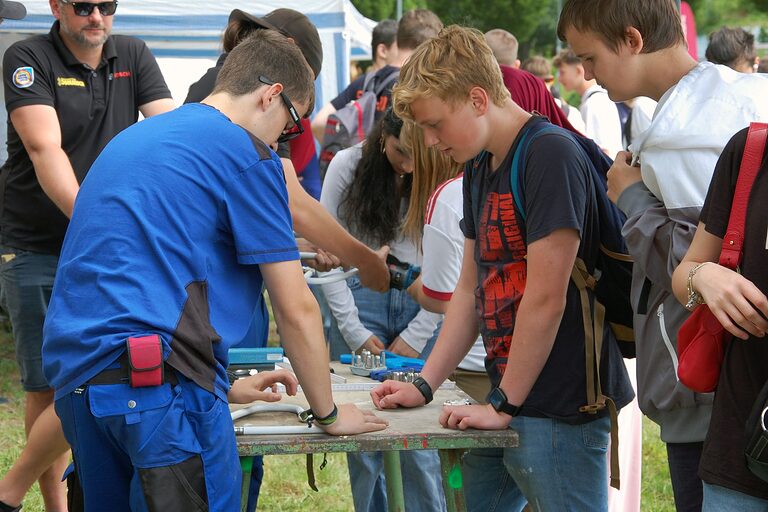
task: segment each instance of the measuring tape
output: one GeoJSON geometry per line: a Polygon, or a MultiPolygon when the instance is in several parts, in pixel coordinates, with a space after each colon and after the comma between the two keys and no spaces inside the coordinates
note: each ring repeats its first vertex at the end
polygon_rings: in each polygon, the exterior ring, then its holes
{"type": "MultiPolygon", "coordinates": [[[[341,383],[332,383],[331,387],[333,391],[346,392],[369,391],[381,384],[380,382],[374,381],[369,382],[341,383]]],[[[446,390],[456,390],[456,384],[451,381],[446,381],[437,389],[446,390]]],[[[277,387],[278,392],[285,393],[285,386],[279,383],[278,382],[277,387]]],[[[303,392],[300,385],[297,392],[303,392]]]]}

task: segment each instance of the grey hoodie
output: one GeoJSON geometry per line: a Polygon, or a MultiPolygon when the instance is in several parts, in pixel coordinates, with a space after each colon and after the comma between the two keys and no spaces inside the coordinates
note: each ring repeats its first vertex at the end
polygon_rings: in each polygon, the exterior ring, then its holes
{"type": "Polygon", "coordinates": [[[677,331],[689,314],[672,294],[671,276],[690,246],[717,159],[731,136],[754,120],[768,120],[768,78],[738,73],[723,66],[702,63],[695,67],[661,98],[648,130],[638,136],[632,148],[634,158],[639,159],[643,181],[627,188],[618,199],[618,207],[629,217],[622,231],[635,262],[632,287],[637,358],[638,399],[642,412],[661,426],[662,441],[675,443],[703,441],[707,431],[713,395],[697,394],[682,385],[677,378],[677,331]]]}

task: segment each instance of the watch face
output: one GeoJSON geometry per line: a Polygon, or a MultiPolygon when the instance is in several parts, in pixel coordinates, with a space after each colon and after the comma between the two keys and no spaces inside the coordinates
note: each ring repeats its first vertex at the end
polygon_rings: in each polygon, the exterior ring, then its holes
{"type": "Polygon", "coordinates": [[[496,411],[499,411],[507,402],[507,398],[504,392],[500,388],[496,387],[491,390],[488,396],[487,400],[496,411]]]}

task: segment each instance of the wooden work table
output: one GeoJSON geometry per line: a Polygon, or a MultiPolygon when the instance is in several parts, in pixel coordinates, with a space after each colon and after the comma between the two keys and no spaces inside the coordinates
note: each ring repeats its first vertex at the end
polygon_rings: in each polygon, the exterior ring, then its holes
{"type": "MultiPolygon", "coordinates": [[[[334,390],[334,398],[337,403],[353,403],[362,409],[375,410],[376,414],[389,422],[388,429],[374,433],[337,437],[324,434],[290,435],[275,434],[254,436],[244,435],[237,436],[237,444],[243,470],[244,508],[247,501],[247,491],[253,455],[268,455],[373,451],[384,451],[384,460],[389,510],[403,510],[402,476],[400,471],[399,452],[405,450],[437,449],[440,457],[444,492],[449,512],[465,510],[461,464],[461,454],[468,448],[515,447],[519,440],[514,430],[490,431],[471,430],[461,431],[445,429],[440,426],[438,419],[443,403],[447,400],[458,400],[468,398],[463,392],[457,389],[438,389],[432,403],[426,406],[412,409],[376,410],[367,391],[334,390]]],[[[255,414],[236,421],[235,425],[300,425],[298,418],[290,413],[271,412],[255,414]]],[[[336,374],[347,379],[346,384],[367,383],[374,382],[369,379],[352,375],[347,365],[333,363],[336,374]]],[[[307,406],[304,395],[300,393],[295,397],[285,396],[281,402],[307,406]]],[[[350,387],[338,382],[333,382],[335,388],[350,387]]],[[[232,406],[233,410],[243,406],[232,406]]]]}

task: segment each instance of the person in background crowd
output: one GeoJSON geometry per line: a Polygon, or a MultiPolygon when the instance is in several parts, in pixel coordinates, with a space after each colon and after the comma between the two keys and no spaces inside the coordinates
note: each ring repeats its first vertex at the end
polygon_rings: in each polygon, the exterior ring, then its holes
{"type": "Polygon", "coordinates": [[[722,64],[740,72],[749,73],[757,72],[760,60],[756,53],[754,35],[741,28],[724,27],[709,34],[709,42],[705,52],[706,59],[715,64],[722,64]]]}
{"type": "Polygon", "coordinates": [[[559,90],[555,85],[555,78],[552,72],[552,66],[549,60],[542,56],[532,56],[525,60],[521,66],[521,69],[530,73],[544,81],[547,88],[554,98],[556,104],[565,114],[570,124],[580,133],[585,133],[585,126],[579,109],[568,104],[559,94],[559,90]]]}
{"type": "Polygon", "coordinates": [[[62,475],[69,461],[68,447],[53,409],[54,391],[43,373],[41,352],[43,329],[64,236],[80,186],[94,160],[111,139],[121,131],[137,122],[139,113],[148,117],[171,110],[174,104],[156,61],[144,43],[135,38],[110,34],[118,2],[75,2],[52,0],[50,4],[55,21],[48,34],[35,36],[12,45],[3,56],[3,72],[6,108],[9,113],[8,159],[0,171],[4,177],[0,186],[0,299],[11,320],[23,387],[26,393],[25,422],[27,445],[16,463],[0,482],[0,499],[10,511],[17,506],[37,478],[48,510],[65,510],[66,504],[62,475]]]}
{"type": "Polygon", "coordinates": [[[397,62],[398,52],[397,39],[396,41],[398,22],[391,19],[386,19],[379,22],[374,28],[372,32],[371,50],[372,54],[372,64],[366,71],[367,73],[376,72],[386,66],[397,62]]]}
{"type": "Polygon", "coordinates": [[[649,128],[633,143],[632,151],[618,154],[608,174],[609,197],[628,216],[622,232],[634,261],[631,297],[635,309],[634,322],[637,355],[638,399],[642,412],[659,425],[665,443],[677,511],[700,511],[702,502],[702,478],[714,483],[733,479],[728,470],[730,462],[743,459],[743,453],[732,452],[726,457],[702,457],[702,443],[710,426],[712,395],[695,393],[681,384],[677,377],[677,331],[690,314],[672,295],[672,274],[690,246],[718,156],[732,135],[753,120],[768,119],[768,79],[706,62],[698,63],[689,55],[675,0],[647,0],[643,2],[616,2],[612,0],[566,0],[558,25],[558,34],[584,62],[585,77],[599,81],[615,102],[643,96],[659,102],[649,128]]]}
{"type": "Polygon", "coordinates": [[[586,79],[582,60],[571,49],[565,49],[552,61],[558,72],[558,78],[561,85],[567,90],[577,92],[581,97],[581,102],[579,108],[585,127],[585,134],[596,142],[611,159],[615,158],[616,154],[623,149],[621,122],[617,106],[611,99],[605,89],[599,85],[594,79],[586,79]]]}
{"type": "Polygon", "coordinates": [[[495,58],[500,65],[516,68],[520,68],[520,61],[518,58],[518,50],[519,46],[517,38],[512,34],[505,30],[499,28],[490,30],[484,34],[486,42],[493,52],[495,58]]]}
{"type": "MultiPolygon", "coordinates": [[[[428,9],[415,9],[406,12],[398,22],[396,42],[397,46],[397,55],[395,60],[377,71],[372,81],[381,83],[389,77],[399,72],[399,69],[421,43],[436,36],[443,26],[438,16],[428,9]]],[[[358,80],[319,110],[312,122],[312,130],[315,136],[319,141],[323,141],[323,135],[327,121],[329,115],[356,99],[362,94],[363,80],[358,80]]],[[[391,106],[391,95],[392,85],[384,89],[378,98],[376,110],[376,120],[380,119],[387,108],[391,106]]]]}

